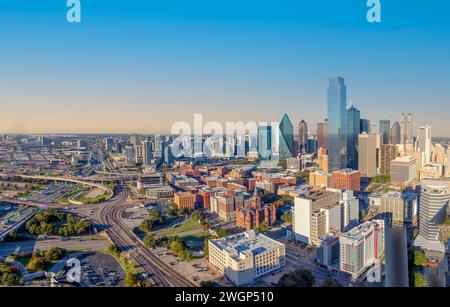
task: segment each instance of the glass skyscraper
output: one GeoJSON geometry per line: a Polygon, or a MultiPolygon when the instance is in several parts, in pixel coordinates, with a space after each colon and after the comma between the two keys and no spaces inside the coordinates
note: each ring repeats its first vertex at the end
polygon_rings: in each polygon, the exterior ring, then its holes
{"type": "Polygon", "coordinates": [[[347,102],[345,80],[341,77],[331,77],[329,80],[328,95],[328,147],[329,171],[331,172],[342,169],[347,168],[347,124],[346,100],[347,102]]]}
{"type": "Polygon", "coordinates": [[[347,109],[347,167],[356,170],[358,169],[358,138],[360,130],[360,111],[356,107],[352,106],[347,109]]]}
{"type": "Polygon", "coordinates": [[[259,156],[261,160],[270,160],[272,152],[272,128],[270,125],[266,124],[267,125],[262,125],[258,127],[258,150],[259,156]]]}
{"type": "Polygon", "coordinates": [[[293,130],[293,126],[287,114],[284,114],[279,126],[279,159],[282,160],[286,160],[291,157],[293,156],[293,136],[294,138],[293,130]]]}
{"type": "Polygon", "coordinates": [[[390,131],[391,129],[390,124],[390,120],[380,120],[379,125],[379,132],[382,136],[382,144],[389,144],[390,142],[390,131]]]}

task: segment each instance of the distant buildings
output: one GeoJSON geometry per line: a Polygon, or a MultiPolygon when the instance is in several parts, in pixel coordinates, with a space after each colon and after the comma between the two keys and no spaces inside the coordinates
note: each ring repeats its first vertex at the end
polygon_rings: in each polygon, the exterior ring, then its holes
{"type": "Polygon", "coordinates": [[[287,114],[284,114],[284,115],[279,125],[279,159],[283,161],[287,160],[288,158],[293,156],[293,127],[291,122],[287,114]]]}
{"type": "Polygon", "coordinates": [[[418,162],[419,162],[420,167],[422,167],[431,162],[431,153],[432,149],[431,134],[431,127],[429,126],[424,126],[426,127],[421,127],[419,128],[417,144],[418,144],[417,149],[419,156],[420,157],[418,162]]]}
{"type": "Polygon", "coordinates": [[[390,173],[391,161],[392,161],[398,156],[398,152],[397,145],[387,144],[382,144],[381,147],[381,159],[380,170],[380,174],[389,175],[390,175],[390,173]]]}
{"type": "Polygon", "coordinates": [[[270,125],[266,124],[258,127],[258,148],[259,158],[262,160],[270,160],[272,153],[272,128],[270,125]]]}
{"type": "Polygon", "coordinates": [[[308,128],[307,123],[303,120],[299,123],[298,128],[298,154],[307,153],[308,151],[308,128]]]}
{"type": "Polygon", "coordinates": [[[236,221],[236,217],[238,210],[244,206],[244,194],[240,192],[228,191],[230,190],[218,193],[210,197],[210,212],[216,212],[221,220],[228,223],[236,221]]]}
{"type": "Polygon", "coordinates": [[[335,189],[344,190],[349,190],[359,192],[360,190],[360,175],[359,171],[357,171],[350,169],[344,169],[342,170],[334,171],[331,175],[331,188],[335,189]]]}
{"type": "Polygon", "coordinates": [[[257,278],[285,267],[285,245],[262,234],[258,234],[251,230],[246,232],[231,236],[219,239],[209,240],[208,244],[209,256],[209,263],[227,276],[236,286],[240,286],[250,284],[257,278]]]}
{"type": "Polygon", "coordinates": [[[340,245],[340,267],[341,271],[351,274],[353,279],[356,279],[378,260],[381,258],[384,252],[384,220],[371,220],[373,221],[368,221],[356,227],[345,233],[341,234],[339,239],[340,245]]]}
{"type": "Polygon", "coordinates": [[[141,140],[142,156],[143,166],[148,166],[152,164],[152,144],[151,142],[147,140],[143,140],[142,142],[141,140]]]}
{"type": "Polygon", "coordinates": [[[395,145],[400,144],[401,144],[401,130],[400,125],[398,121],[395,121],[392,126],[391,131],[391,138],[390,143],[395,145]]]}
{"type": "Polygon", "coordinates": [[[328,172],[329,169],[328,156],[326,149],[322,148],[320,148],[318,152],[318,159],[319,169],[322,170],[326,172],[328,172]]]}
{"type": "Polygon", "coordinates": [[[390,124],[390,120],[380,120],[379,123],[379,133],[381,136],[381,143],[384,144],[390,144],[390,137],[391,139],[390,132],[391,129],[390,124]]]}
{"type": "Polygon", "coordinates": [[[108,151],[112,151],[113,149],[114,144],[114,140],[112,138],[106,137],[108,138],[105,138],[104,142],[105,146],[105,150],[108,151]]]}
{"type": "Polygon", "coordinates": [[[358,169],[358,137],[360,133],[360,111],[352,105],[351,107],[347,109],[347,167],[356,170],[358,169]]]}
{"type": "Polygon", "coordinates": [[[287,159],[287,169],[290,170],[301,171],[303,168],[303,161],[301,157],[292,157],[287,159]]]}
{"type": "Polygon", "coordinates": [[[317,124],[317,146],[320,150],[320,148],[324,148],[326,149],[328,145],[328,122],[326,119],[325,122],[317,124]]]}
{"type": "Polygon", "coordinates": [[[370,120],[366,119],[360,119],[360,134],[365,133],[363,132],[367,133],[370,133],[370,120]]]}
{"type": "Polygon", "coordinates": [[[346,110],[347,96],[345,82],[343,78],[339,77],[332,77],[329,79],[328,96],[328,146],[329,170],[331,171],[339,170],[347,167],[347,129],[346,110]]]}

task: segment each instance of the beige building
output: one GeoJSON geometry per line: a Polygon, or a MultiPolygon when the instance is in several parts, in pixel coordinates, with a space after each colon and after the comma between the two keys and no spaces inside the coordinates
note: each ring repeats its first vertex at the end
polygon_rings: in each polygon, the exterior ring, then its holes
{"type": "Polygon", "coordinates": [[[416,222],[418,209],[417,202],[417,195],[414,193],[409,193],[402,195],[402,193],[396,192],[389,192],[382,195],[380,201],[380,207],[379,212],[384,216],[388,217],[393,223],[400,224],[404,224],[405,222],[412,223],[416,222]]]}
{"type": "Polygon", "coordinates": [[[417,171],[416,166],[417,160],[410,156],[405,156],[401,157],[398,157],[391,162],[390,174],[391,176],[391,182],[395,184],[407,184],[415,180],[417,175],[417,171]]]}
{"type": "Polygon", "coordinates": [[[439,179],[442,175],[442,169],[443,171],[442,165],[438,164],[436,164],[428,163],[421,168],[420,173],[420,179],[439,179]]]}
{"type": "Polygon", "coordinates": [[[257,278],[285,267],[285,245],[262,234],[257,233],[251,230],[242,233],[214,240],[209,240],[209,263],[227,276],[236,286],[240,286],[250,284],[257,278]]]}
{"type": "Polygon", "coordinates": [[[432,149],[431,160],[432,163],[436,164],[445,165],[446,161],[446,151],[444,147],[440,144],[435,144],[432,149]]]}
{"type": "Polygon", "coordinates": [[[378,162],[377,151],[379,147],[380,143],[380,134],[370,134],[364,133],[359,135],[359,142],[358,149],[359,147],[358,160],[359,170],[362,177],[372,177],[377,175],[377,166],[378,162]]]}
{"type": "Polygon", "coordinates": [[[309,177],[309,184],[314,188],[326,188],[330,186],[331,180],[331,176],[332,175],[327,172],[323,171],[318,171],[310,172],[309,177]]]}
{"type": "Polygon", "coordinates": [[[390,175],[390,165],[391,161],[395,159],[397,157],[398,153],[397,147],[396,145],[388,144],[385,144],[381,145],[381,159],[380,170],[380,174],[390,175]]]}

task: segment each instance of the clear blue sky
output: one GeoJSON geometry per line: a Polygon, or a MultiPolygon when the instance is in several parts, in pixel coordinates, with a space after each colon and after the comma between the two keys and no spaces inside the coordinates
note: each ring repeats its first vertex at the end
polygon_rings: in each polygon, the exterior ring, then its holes
{"type": "Polygon", "coordinates": [[[363,117],[373,120],[385,119],[398,120],[400,112],[412,112],[414,116],[414,131],[420,125],[431,124],[434,136],[450,136],[450,0],[382,0],[382,24],[369,24],[366,20],[366,0],[310,0],[306,1],[260,0],[82,0],[82,24],[69,24],[66,20],[66,0],[0,0],[0,15],[0,132],[167,132],[176,120],[192,121],[194,112],[203,112],[205,120],[231,121],[244,120],[265,121],[280,120],[283,113],[287,112],[294,124],[304,118],[311,127],[326,117],[326,90],[329,75],[340,75],[345,78],[348,88],[348,96],[361,111],[363,117]]]}

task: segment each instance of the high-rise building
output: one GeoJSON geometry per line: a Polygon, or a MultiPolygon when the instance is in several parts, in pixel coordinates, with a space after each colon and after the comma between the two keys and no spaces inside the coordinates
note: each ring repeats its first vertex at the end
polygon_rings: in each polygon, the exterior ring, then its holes
{"type": "Polygon", "coordinates": [[[419,233],[415,240],[414,245],[418,246],[431,251],[445,252],[445,247],[439,240],[439,225],[445,221],[447,214],[447,207],[449,206],[450,196],[449,187],[447,182],[434,181],[430,180],[423,180],[421,186],[419,216],[419,233]]]}
{"type": "Polygon", "coordinates": [[[327,172],[328,172],[329,168],[328,163],[328,155],[326,149],[322,148],[319,148],[318,153],[318,159],[319,169],[324,171],[327,172]]]}
{"type": "Polygon", "coordinates": [[[400,125],[398,121],[395,121],[392,126],[391,131],[391,136],[390,143],[395,145],[400,144],[401,144],[401,129],[400,125]]]}
{"type": "Polygon", "coordinates": [[[172,145],[169,145],[165,147],[164,152],[164,161],[166,164],[173,165],[175,158],[172,152],[172,145]]]}
{"type": "Polygon", "coordinates": [[[332,229],[340,231],[341,223],[341,217],[340,194],[335,192],[322,190],[306,192],[305,194],[295,198],[295,202],[293,214],[294,225],[291,237],[296,240],[308,244],[315,243],[324,235],[332,229]]]}
{"type": "Polygon", "coordinates": [[[272,127],[268,124],[264,124],[266,125],[260,125],[258,128],[258,150],[259,156],[261,160],[270,160],[272,152],[272,127]]]}
{"type": "Polygon", "coordinates": [[[314,136],[310,136],[308,139],[307,148],[308,149],[307,153],[312,154],[318,153],[317,152],[318,148],[317,147],[317,141],[315,137],[314,136]]]}
{"type": "Polygon", "coordinates": [[[347,109],[347,167],[353,169],[358,169],[358,139],[360,128],[360,111],[356,107],[352,106],[347,109]]]}
{"type": "Polygon", "coordinates": [[[350,190],[345,190],[341,192],[341,199],[340,201],[342,218],[341,219],[341,231],[347,231],[358,225],[359,221],[359,199],[354,196],[354,192],[350,190]]]}
{"type": "Polygon", "coordinates": [[[405,122],[405,113],[402,113],[401,116],[401,122],[400,126],[401,130],[400,136],[401,142],[399,142],[403,145],[405,145],[406,139],[405,141],[406,134],[405,127],[406,129],[405,122]]]}
{"type": "Polygon", "coordinates": [[[366,119],[360,119],[360,134],[364,133],[362,132],[370,133],[370,120],[366,119]]]}
{"type": "Polygon", "coordinates": [[[415,220],[417,213],[417,199],[416,194],[410,193],[389,192],[382,195],[380,199],[380,206],[379,213],[381,213],[383,217],[387,219],[391,222],[397,224],[411,223],[415,220]]]}
{"type": "Polygon", "coordinates": [[[138,163],[143,163],[143,157],[142,152],[143,154],[142,145],[139,144],[135,146],[134,145],[135,162],[135,163],[140,164],[138,163]]]}
{"type": "Polygon", "coordinates": [[[410,156],[405,156],[399,157],[391,161],[390,174],[391,182],[397,184],[406,184],[411,182],[416,179],[417,175],[417,165],[416,167],[417,160],[410,156]]]}
{"type": "Polygon", "coordinates": [[[125,149],[125,159],[128,165],[131,165],[135,163],[135,159],[134,148],[133,146],[126,146],[125,149]]]}
{"type": "Polygon", "coordinates": [[[440,144],[435,144],[432,149],[431,156],[431,162],[439,165],[444,166],[446,162],[446,155],[445,148],[440,144]]]}
{"type": "Polygon", "coordinates": [[[327,137],[328,139],[328,122],[326,119],[325,122],[317,124],[317,146],[319,149],[322,148],[327,148],[328,144],[327,137]]]}
{"type": "Polygon", "coordinates": [[[446,154],[446,158],[447,156],[446,160],[444,176],[446,177],[450,177],[450,149],[447,149],[446,154]]]}
{"type": "Polygon", "coordinates": [[[408,113],[407,124],[407,138],[406,142],[410,144],[413,144],[412,131],[412,114],[410,113],[408,113]]]}
{"type": "Polygon", "coordinates": [[[284,114],[284,115],[279,125],[279,159],[282,160],[288,160],[286,159],[293,156],[293,127],[291,122],[287,114],[284,114]]]}
{"type": "Polygon", "coordinates": [[[359,152],[358,156],[359,160],[358,167],[359,165],[359,171],[362,177],[372,177],[377,175],[377,147],[379,135],[377,134],[371,134],[363,133],[359,135],[359,152]]]}
{"type": "Polygon", "coordinates": [[[138,139],[137,134],[131,134],[130,137],[130,142],[133,146],[137,146],[138,144],[138,139]]]}
{"type": "Polygon", "coordinates": [[[390,131],[391,129],[390,124],[390,120],[380,120],[379,125],[379,134],[381,134],[381,138],[382,144],[389,144],[390,142],[390,131]]]}
{"type": "Polygon", "coordinates": [[[152,159],[152,144],[151,142],[147,140],[143,140],[142,142],[141,140],[142,156],[142,161],[144,166],[148,166],[151,165],[152,159]]]}
{"type": "Polygon", "coordinates": [[[374,261],[379,260],[382,256],[384,252],[384,220],[371,220],[373,221],[368,221],[354,228],[347,232],[340,235],[340,270],[351,274],[353,279],[355,280],[371,266],[374,264],[374,261]]]}
{"type": "Polygon", "coordinates": [[[370,133],[368,134],[378,134],[379,132],[379,123],[377,122],[373,123],[371,123],[370,129],[370,133]]]}
{"type": "Polygon", "coordinates": [[[427,125],[427,126],[419,128],[418,137],[418,146],[417,150],[419,154],[420,160],[420,167],[422,167],[431,162],[431,152],[432,148],[431,135],[431,127],[427,125]]]}
{"type": "Polygon", "coordinates": [[[381,145],[381,159],[380,170],[380,174],[389,175],[390,175],[390,171],[391,161],[392,161],[397,157],[398,153],[397,146],[392,144],[385,144],[381,145]]]}
{"type": "Polygon", "coordinates": [[[107,151],[111,151],[113,150],[114,142],[113,138],[108,137],[106,138],[105,139],[105,150],[107,151]]]}
{"type": "Polygon", "coordinates": [[[346,168],[347,164],[347,133],[346,106],[347,98],[345,82],[342,77],[332,77],[329,79],[328,96],[328,147],[327,145],[329,160],[329,167],[330,171],[333,171],[346,168]]]}
{"type": "Polygon", "coordinates": [[[298,126],[298,153],[300,154],[308,152],[308,128],[307,123],[303,120],[302,119],[298,126]]]}

